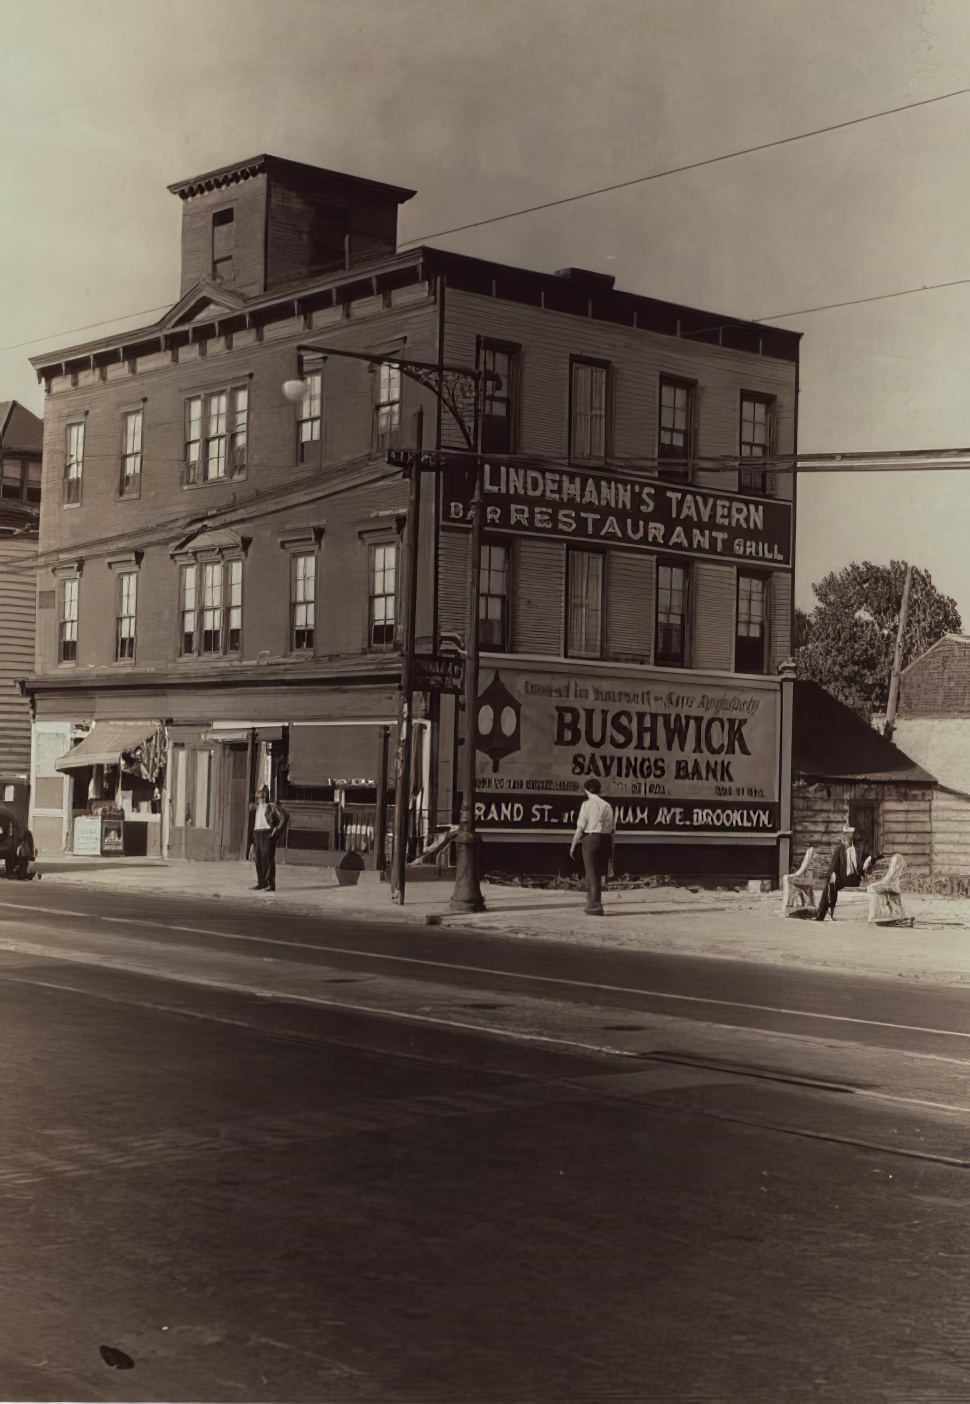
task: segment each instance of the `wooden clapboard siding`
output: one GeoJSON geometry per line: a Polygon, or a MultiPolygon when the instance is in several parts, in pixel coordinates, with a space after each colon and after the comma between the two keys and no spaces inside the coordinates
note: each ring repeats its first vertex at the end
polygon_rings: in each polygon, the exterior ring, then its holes
{"type": "MultiPolygon", "coordinates": [[[[568,445],[569,356],[584,355],[608,361],[613,365],[613,451],[617,457],[654,457],[656,452],[660,376],[665,374],[693,380],[698,384],[698,452],[704,456],[737,454],[740,434],[740,397],[742,389],[775,396],[778,450],[786,453],[793,448],[795,367],[793,363],[587,317],[510,302],[449,288],[446,301],[445,359],[467,364],[474,362],[478,336],[490,336],[521,345],[519,450],[524,453],[565,455],[568,445]]],[[[735,487],[730,475],[712,474],[709,487],[735,487]]],[[[780,495],[790,495],[790,481],[780,480],[780,495]]]]}
{"type": "Polygon", "coordinates": [[[27,774],[30,766],[30,714],[27,700],[20,695],[18,681],[34,671],[36,591],[36,543],[0,538],[0,775],[27,774]]]}
{"type": "Polygon", "coordinates": [[[689,660],[692,668],[730,671],[733,667],[736,608],[736,571],[734,567],[700,561],[694,561],[691,575],[691,610],[693,638],[689,660]]]}
{"type": "Polygon", "coordinates": [[[517,542],[513,560],[514,595],[512,644],[515,652],[562,656],[564,648],[564,608],[566,575],[564,544],[523,538],[517,542]]]}
{"type": "MultiPolygon", "coordinates": [[[[929,872],[932,867],[932,825],[930,792],[919,790],[916,794],[905,798],[887,797],[880,806],[881,832],[881,849],[886,854],[901,853],[913,872],[929,872]]],[[[900,787],[889,787],[894,794],[900,787]]]]}
{"type": "MultiPolygon", "coordinates": [[[[876,803],[880,850],[885,854],[901,853],[912,873],[938,870],[934,858],[935,807],[938,797],[931,786],[840,782],[808,782],[797,778],[793,790],[793,866],[800,864],[807,847],[817,849],[816,871],[823,870],[838,841],[852,801],[876,803]]],[[[968,800],[967,807],[968,857],[970,853],[970,804],[968,800]]]]}
{"type": "Polygon", "coordinates": [[[606,634],[607,656],[612,659],[649,663],[652,655],[655,614],[655,591],[656,575],[655,558],[649,555],[611,550],[608,554],[607,571],[607,627],[606,634]]]}
{"type": "Polygon", "coordinates": [[[940,789],[933,794],[932,807],[932,857],[933,871],[946,874],[970,874],[970,797],[940,789]]]}

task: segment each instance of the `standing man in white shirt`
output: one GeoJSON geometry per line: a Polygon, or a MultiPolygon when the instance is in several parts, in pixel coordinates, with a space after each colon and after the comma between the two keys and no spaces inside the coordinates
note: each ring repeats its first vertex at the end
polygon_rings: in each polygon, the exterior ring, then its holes
{"type": "Polygon", "coordinates": [[[286,824],[288,816],[282,806],[271,801],[268,787],[264,784],[258,791],[257,803],[251,807],[253,814],[252,845],[257,879],[254,890],[276,891],[276,849],[277,841],[286,824]]]}
{"type": "Polygon", "coordinates": [[[585,910],[587,914],[603,915],[602,896],[602,883],[607,873],[613,843],[614,815],[611,805],[601,797],[601,786],[598,779],[592,778],[584,783],[586,797],[579,810],[576,830],[571,843],[570,856],[574,857],[577,846],[581,844],[587,889],[585,910]]]}

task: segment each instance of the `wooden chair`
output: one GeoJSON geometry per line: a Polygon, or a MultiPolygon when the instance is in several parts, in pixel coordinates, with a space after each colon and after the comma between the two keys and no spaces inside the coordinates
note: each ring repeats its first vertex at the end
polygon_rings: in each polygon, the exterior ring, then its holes
{"type": "Polygon", "coordinates": [[[868,923],[883,926],[906,927],[911,928],[914,924],[914,918],[904,914],[901,896],[901,876],[905,866],[905,859],[898,853],[892,855],[885,876],[868,883],[867,892],[869,901],[868,916],[868,923]]]}
{"type": "Polygon", "coordinates": [[[782,875],[783,916],[806,917],[816,915],[817,909],[815,894],[815,878],[812,870],[815,857],[815,849],[809,846],[800,866],[794,873],[782,875]]]}

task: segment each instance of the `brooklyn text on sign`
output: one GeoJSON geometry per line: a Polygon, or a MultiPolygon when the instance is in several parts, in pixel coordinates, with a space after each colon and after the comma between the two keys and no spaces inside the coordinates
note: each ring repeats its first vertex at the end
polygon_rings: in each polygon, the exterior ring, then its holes
{"type": "Polygon", "coordinates": [[[576,812],[585,780],[595,776],[617,810],[617,825],[633,832],[709,832],[772,833],[777,829],[779,792],[780,694],[777,682],[741,684],[698,675],[674,680],[661,673],[638,677],[621,671],[584,672],[581,665],[541,669],[509,663],[483,670],[476,727],[476,798],[481,825],[494,829],[556,830],[576,812]]]}
{"type": "MultiPolygon", "coordinates": [[[[579,542],[740,561],[761,561],[779,568],[791,568],[792,507],[786,501],[715,492],[602,470],[580,470],[486,461],[482,466],[482,497],[485,529],[579,542]]],[[[472,484],[470,473],[442,474],[442,523],[461,526],[469,524],[472,484]]]]}

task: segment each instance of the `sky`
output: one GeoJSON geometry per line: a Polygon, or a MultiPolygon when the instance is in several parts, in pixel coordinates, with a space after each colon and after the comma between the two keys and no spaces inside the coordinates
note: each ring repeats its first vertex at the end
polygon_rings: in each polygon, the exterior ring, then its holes
{"type": "MultiPolygon", "coordinates": [[[[402,208],[401,241],[970,86],[970,5],[964,0],[83,0],[0,0],[0,131],[5,137],[0,215],[0,393],[42,413],[42,396],[26,356],[154,319],[178,297],[179,203],[165,187],[183,178],[263,151],[414,188],[419,195],[402,208]]],[[[620,288],[750,319],[970,277],[970,94],[797,143],[430,242],[458,251],[543,270],[579,265],[613,273],[620,288]]],[[[969,284],[777,321],[803,333],[799,443],[803,452],[970,447],[969,284]]],[[[799,481],[797,601],[810,609],[813,580],[854,560],[910,559],[956,600],[970,630],[970,472],[816,477],[799,481]]]]}

